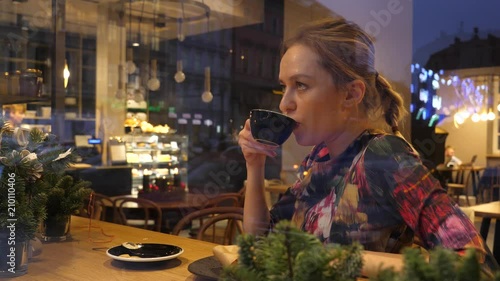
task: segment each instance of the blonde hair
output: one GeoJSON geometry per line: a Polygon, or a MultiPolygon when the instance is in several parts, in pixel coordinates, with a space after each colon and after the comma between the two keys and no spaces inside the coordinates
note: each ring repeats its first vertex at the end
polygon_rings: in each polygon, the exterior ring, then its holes
{"type": "Polygon", "coordinates": [[[303,45],[313,50],[320,58],[319,64],[330,73],[334,83],[340,88],[345,87],[350,81],[359,80],[365,84],[366,90],[362,102],[366,115],[372,120],[377,122],[383,120],[395,135],[402,136],[399,130],[398,123],[406,113],[401,95],[395,91],[387,80],[378,73],[374,67],[375,51],[372,38],[357,25],[342,18],[325,19],[309,23],[301,27],[295,35],[283,43],[282,56],[292,45],[303,45]]]}
{"type": "Polygon", "coordinates": [[[8,119],[12,113],[18,112],[21,113],[25,113],[26,109],[26,105],[24,104],[12,104],[8,105],[4,105],[3,108],[5,117],[8,119]]]}

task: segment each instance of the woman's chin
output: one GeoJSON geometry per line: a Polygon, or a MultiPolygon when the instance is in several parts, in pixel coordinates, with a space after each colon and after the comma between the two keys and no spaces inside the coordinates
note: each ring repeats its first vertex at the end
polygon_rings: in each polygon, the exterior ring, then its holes
{"type": "Polygon", "coordinates": [[[317,144],[318,143],[313,143],[311,139],[309,139],[303,135],[295,134],[294,132],[296,143],[302,146],[313,146],[317,144]]]}

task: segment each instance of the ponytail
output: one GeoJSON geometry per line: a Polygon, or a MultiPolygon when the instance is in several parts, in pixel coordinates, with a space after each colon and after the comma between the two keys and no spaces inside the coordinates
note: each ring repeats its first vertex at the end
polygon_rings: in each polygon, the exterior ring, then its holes
{"type": "Polygon", "coordinates": [[[403,104],[403,100],[400,94],[394,90],[388,81],[377,72],[375,75],[375,86],[380,96],[381,104],[384,113],[384,117],[385,121],[391,129],[393,134],[403,138],[403,137],[399,129],[398,123],[406,112],[403,104]]]}

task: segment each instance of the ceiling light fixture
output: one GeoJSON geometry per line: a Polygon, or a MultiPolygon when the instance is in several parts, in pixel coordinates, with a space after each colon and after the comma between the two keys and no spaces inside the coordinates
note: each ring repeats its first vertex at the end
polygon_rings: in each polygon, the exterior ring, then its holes
{"type": "Polygon", "coordinates": [[[205,91],[203,92],[201,97],[203,102],[208,103],[210,103],[213,99],[213,95],[210,90],[210,67],[205,67],[205,91]]]}
{"type": "Polygon", "coordinates": [[[68,88],[67,87],[69,81],[70,73],[68,65],[67,60],[65,60],[65,63],[63,71],[64,84],[64,88],[68,88]]]}

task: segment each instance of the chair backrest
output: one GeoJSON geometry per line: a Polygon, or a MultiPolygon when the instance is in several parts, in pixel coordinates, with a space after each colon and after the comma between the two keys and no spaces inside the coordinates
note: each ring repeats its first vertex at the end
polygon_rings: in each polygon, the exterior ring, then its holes
{"type": "Polygon", "coordinates": [[[483,203],[486,202],[484,196],[484,191],[489,191],[489,196],[488,200],[490,201],[499,200],[495,198],[500,188],[500,166],[489,166],[491,167],[486,167],[481,176],[479,180],[478,194],[481,199],[483,203]]]}
{"type": "Polygon", "coordinates": [[[454,179],[454,183],[459,184],[463,184],[467,186],[471,177],[471,166],[473,165],[467,164],[463,164],[458,167],[457,168],[454,179]]]}
{"type": "Polygon", "coordinates": [[[113,200],[109,197],[105,195],[99,193],[95,193],[94,196],[94,212],[93,219],[97,219],[105,221],[114,222],[116,218],[116,217],[113,200]]]}
{"type": "Polygon", "coordinates": [[[117,216],[117,222],[126,225],[145,228],[146,229],[152,229],[156,231],[161,231],[162,219],[162,212],[160,207],[155,202],[142,198],[136,198],[125,196],[120,196],[114,198],[114,204],[117,216]]]}
{"type": "Polygon", "coordinates": [[[105,221],[114,222],[115,220],[114,204],[113,199],[105,195],[98,193],[93,192],[88,199],[84,200],[84,204],[80,210],[80,216],[90,218],[96,220],[100,220],[105,221]]]}
{"type": "Polygon", "coordinates": [[[218,242],[217,240],[216,224],[222,221],[226,221],[223,234],[222,233],[220,244],[227,245],[234,244],[236,236],[243,233],[243,228],[242,224],[243,220],[243,213],[222,213],[211,217],[204,221],[197,233],[197,240],[207,240],[207,236],[210,241],[215,243],[218,242]],[[212,228],[212,234],[207,234],[207,230],[210,228],[212,228]]]}
{"type": "Polygon", "coordinates": [[[241,206],[244,206],[245,196],[246,190],[246,186],[243,186],[240,190],[239,192],[238,190],[238,195],[240,196],[241,204],[241,206]]]}
{"type": "Polygon", "coordinates": [[[201,208],[202,209],[210,208],[215,207],[242,207],[242,199],[240,194],[238,193],[222,193],[206,201],[201,208]]]}
{"type": "MultiPolygon", "coordinates": [[[[235,224],[234,220],[243,221],[243,207],[213,207],[192,212],[183,217],[175,226],[172,232],[173,235],[179,235],[180,231],[186,227],[194,220],[202,218],[206,219],[202,225],[201,224],[200,229],[198,232],[197,239],[204,240],[207,240],[202,238],[205,231],[201,231],[202,229],[205,230],[209,227],[222,220],[229,220],[227,226],[225,230],[224,237],[225,243],[227,240],[231,240],[235,237],[226,237],[228,233],[232,235],[236,234],[232,231],[228,232],[228,228],[237,229],[242,232],[241,224],[235,224]]],[[[215,239],[215,232],[211,239],[213,243],[215,239]]]]}

